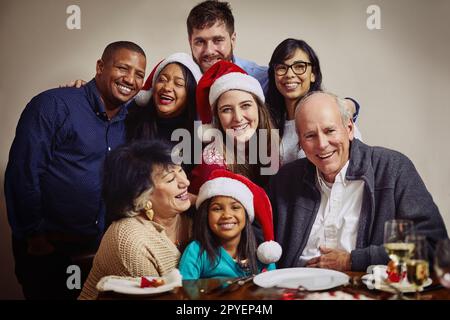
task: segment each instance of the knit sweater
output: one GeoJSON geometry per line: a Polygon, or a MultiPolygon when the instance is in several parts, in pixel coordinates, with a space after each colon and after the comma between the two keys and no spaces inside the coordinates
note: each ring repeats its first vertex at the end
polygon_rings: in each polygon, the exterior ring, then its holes
{"type": "MultiPolygon", "coordinates": [[[[101,243],[93,262],[93,266],[79,297],[80,300],[91,299],[96,299],[98,295],[96,285],[102,277],[112,275],[132,277],[149,276],[161,276],[169,272],[177,266],[180,258],[180,253],[177,248],[167,236],[163,226],[138,216],[139,217],[126,218],[113,222],[106,232],[102,239],[101,243]]],[[[181,215],[183,219],[189,219],[185,215],[181,215]]]]}

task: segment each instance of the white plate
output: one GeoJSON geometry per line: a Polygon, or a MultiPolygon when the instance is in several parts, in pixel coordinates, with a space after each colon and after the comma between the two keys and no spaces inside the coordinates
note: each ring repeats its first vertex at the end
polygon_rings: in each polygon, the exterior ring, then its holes
{"type": "Polygon", "coordinates": [[[334,270],[315,268],[285,268],[261,273],[256,276],[253,280],[255,284],[264,288],[273,287],[296,289],[301,286],[310,291],[317,291],[326,290],[343,285],[347,284],[350,277],[343,273],[334,270]]]}
{"type": "MultiPolygon", "coordinates": [[[[173,290],[176,287],[182,286],[182,278],[180,274],[178,269],[174,269],[168,274],[160,278],[164,279],[165,283],[164,285],[155,288],[151,287],[142,288],[140,287],[141,277],[130,277],[108,276],[102,278],[97,285],[97,290],[102,291],[111,291],[124,294],[135,295],[148,295],[161,293],[173,290]]],[[[153,277],[147,276],[146,278],[149,280],[160,277],[153,277]]]]}
{"type": "MultiPolygon", "coordinates": [[[[383,265],[373,265],[368,267],[367,271],[371,272],[361,277],[363,283],[370,289],[375,289],[391,293],[395,293],[395,290],[386,284],[387,276],[386,270],[387,266],[383,265]]],[[[407,281],[406,277],[405,279],[398,283],[391,283],[392,287],[393,285],[403,293],[411,293],[415,292],[415,287],[407,281]]],[[[423,285],[419,291],[422,291],[424,287],[426,287],[432,284],[432,279],[428,278],[423,285]]]]}

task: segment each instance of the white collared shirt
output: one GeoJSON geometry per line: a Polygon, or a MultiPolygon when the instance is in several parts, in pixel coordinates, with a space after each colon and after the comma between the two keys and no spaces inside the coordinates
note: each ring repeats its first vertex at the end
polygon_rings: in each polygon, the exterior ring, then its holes
{"type": "Polygon", "coordinates": [[[298,159],[306,157],[303,150],[299,149],[298,143],[299,141],[295,125],[295,120],[285,120],[284,133],[281,142],[281,146],[280,150],[281,154],[281,164],[283,165],[298,159]]]}
{"type": "Polygon", "coordinates": [[[349,181],[345,177],[349,163],[348,161],[337,175],[334,183],[327,183],[316,168],[317,178],[317,183],[321,196],[321,200],[319,209],[306,245],[300,258],[300,265],[305,265],[308,260],[314,257],[320,256],[319,246],[344,250],[350,252],[355,249],[358,226],[363,197],[364,185],[364,181],[361,180],[349,181]]]}

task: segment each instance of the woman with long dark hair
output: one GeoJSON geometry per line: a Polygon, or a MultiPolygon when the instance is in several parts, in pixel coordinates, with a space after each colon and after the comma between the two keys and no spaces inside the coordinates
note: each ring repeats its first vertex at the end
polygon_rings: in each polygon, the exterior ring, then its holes
{"type": "MultiPolygon", "coordinates": [[[[197,88],[197,106],[198,114],[203,123],[212,126],[219,135],[203,149],[203,162],[192,170],[190,192],[197,194],[200,187],[213,169],[222,168],[243,175],[262,187],[266,185],[270,176],[278,171],[279,161],[278,147],[279,143],[277,131],[273,125],[269,110],[265,104],[265,98],[260,83],[235,64],[225,61],[219,61],[210,68],[202,77],[197,88]]],[[[204,130],[204,134],[209,132],[204,130]]]]}
{"type": "Polygon", "coordinates": [[[193,124],[196,117],[196,111],[195,94],[197,83],[201,76],[201,72],[197,65],[190,56],[184,53],[175,53],[159,63],[153,70],[146,82],[143,89],[136,97],[133,103],[129,108],[129,114],[127,120],[127,141],[146,139],[163,139],[171,142],[171,135],[174,130],[178,128],[184,128],[193,133],[193,124]]]}
{"type": "MultiPolygon", "coordinates": [[[[126,122],[126,129],[127,141],[142,140],[163,139],[174,145],[179,142],[171,140],[172,133],[177,129],[184,129],[188,131],[191,137],[191,150],[193,150],[194,122],[196,119],[196,91],[197,83],[201,76],[201,72],[198,66],[189,55],[182,53],[175,53],[158,64],[153,70],[146,82],[143,89],[137,96],[130,106],[128,116],[126,122]]],[[[184,168],[189,171],[193,162],[192,158],[189,164],[185,163],[184,168]]]]}
{"type": "MultiPolygon", "coordinates": [[[[294,115],[297,104],[308,92],[318,91],[322,91],[322,74],[318,57],[314,50],[303,40],[289,38],[281,42],[275,49],[269,63],[269,83],[267,97],[267,102],[276,126],[280,131],[280,136],[282,140],[280,149],[281,157],[281,163],[284,164],[305,156],[298,146],[298,139],[295,130],[294,115]]],[[[359,106],[357,102],[350,98],[346,98],[347,106],[353,115],[353,121],[356,121],[359,110],[359,106]]],[[[361,135],[355,126],[355,134],[357,138],[361,139],[361,135]]]]}

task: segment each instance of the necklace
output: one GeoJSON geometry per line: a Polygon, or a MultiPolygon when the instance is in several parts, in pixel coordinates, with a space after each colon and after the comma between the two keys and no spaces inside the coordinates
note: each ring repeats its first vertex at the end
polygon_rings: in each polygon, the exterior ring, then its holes
{"type": "Polygon", "coordinates": [[[173,242],[177,248],[181,251],[181,249],[184,243],[184,234],[183,229],[182,218],[179,216],[177,216],[177,220],[174,224],[174,225],[171,229],[171,233],[173,241],[173,242]]]}

